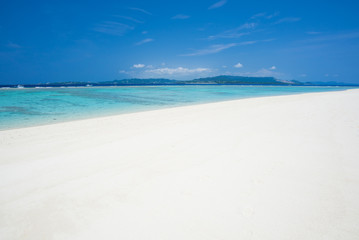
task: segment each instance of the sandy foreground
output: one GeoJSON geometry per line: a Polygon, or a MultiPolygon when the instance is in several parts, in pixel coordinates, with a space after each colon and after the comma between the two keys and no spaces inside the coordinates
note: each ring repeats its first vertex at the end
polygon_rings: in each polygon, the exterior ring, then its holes
{"type": "Polygon", "coordinates": [[[171,239],[267,239],[359,239],[359,90],[247,99],[160,110],[5,131],[0,132],[0,239],[87,239],[171,239]]]}

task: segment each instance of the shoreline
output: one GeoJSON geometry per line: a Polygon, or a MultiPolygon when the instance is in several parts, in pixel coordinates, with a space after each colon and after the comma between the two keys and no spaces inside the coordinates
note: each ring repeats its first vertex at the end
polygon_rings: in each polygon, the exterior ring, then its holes
{"type": "Polygon", "coordinates": [[[358,236],[359,192],[359,124],[359,89],[352,89],[343,91],[321,92],[251,98],[168,108],[38,126],[0,131],[0,146],[2,157],[0,161],[0,239],[7,239],[137,239],[289,239],[352,239],[358,236]]]}
{"type": "MultiPolygon", "coordinates": [[[[127,112],[108,113],[103,115],[96,116],[92,115],[85,115],[81,117],[78,117],[74,119],[64,119],[54,123],[48,122],[51,120],[43,120],[43,123],[40,122],[27,125],[10,127],[8,128],[0,129],[0,133],[4,131],[36,127],[61,124],[70,122],[81,121],[91,120],[110,117],[115,117],[124,115],[129,114],[133,114],[146,112],[177,108],[188,107],[209,104],[235,101],[237,101],[248,99],[259,98],[275,97],[286,96],[297,95],[317,93],[324,93],[322,92],[304,92],[302,93],[288,93],[279,95],[267,96],[260,96],[246,97],[237,99],[219,100],[211,102],[199,102],[191,103],[187,105],[173,106],[166,106],[161,108],[134,110],[127,112]]],[[[243,87],[261,87],[259,86],[268,87],[265,85],[243,85],[243,87]]],[[[356,88],[351,88],[347,89],[341,89],[336,91],[341,91],[356,90],[356,88]]],[[[336,86],[327,86],[329,88],[346,88],[348,87],[336,86]]],[[[127,86],[130,87],[144,87],[142,86],[127,86]]],[[[292,86],[295,87],[309,87],[307,86],[292,86]]],[[[324,86],[318,86],[319,88],[323,88],[324,86]]],[[[274,87],[283,87],[281,86],[271,86],[274,87]]],[[[106,87],[98,87],[100,88],[108,88],[106,87]]],[[[147,87],[153,87],[152,85],[147,87]]],[[[72,88],[71,86],[67,88],[72,88]]],[[[327,92],[332,92],[331,90],[327,92]]],[[[222,85],[225,86],[227,85],[222,85]]]]}

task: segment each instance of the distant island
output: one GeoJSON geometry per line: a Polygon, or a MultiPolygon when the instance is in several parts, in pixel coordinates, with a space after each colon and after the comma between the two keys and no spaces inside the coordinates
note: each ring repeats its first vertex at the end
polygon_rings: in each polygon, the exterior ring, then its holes
{"type": "Polygon", "coordinates": [[[273,77],[258,77],[236,76],[222,75],[220,76],[201,78],[190,80],[174,80],[159,78],[140,79],[138,78],[126,79],[109,81],[97,82],[66,82],[44,83],[35,84],[13,85],[10,84],[6,85],[0,85],[0,87],[8,87],[13,88],[20,87],[80,87],[103,86],[131,86],[164,85],[268,85],[291,86],[359,86],[359,85],[355,84],[342,83],[338,82],[301,82],[294,80],[283,80],[277,79],[273,77]]]}

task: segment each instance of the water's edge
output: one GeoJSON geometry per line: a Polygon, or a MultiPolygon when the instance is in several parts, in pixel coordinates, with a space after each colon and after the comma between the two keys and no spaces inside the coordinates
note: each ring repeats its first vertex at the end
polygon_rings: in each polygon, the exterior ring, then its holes
{"type": "Polygon", "coordinates": [[[352,88],[344,87],[282,86],[222,86],[147,86],[79,88],[21,89],[0,89],[0,131],[28,127],[52,124],[70,121],[109,116],[121,114],[183,106],[257,97],[288,95],[315,92],[322,92],[346,90],[352,88]]]}

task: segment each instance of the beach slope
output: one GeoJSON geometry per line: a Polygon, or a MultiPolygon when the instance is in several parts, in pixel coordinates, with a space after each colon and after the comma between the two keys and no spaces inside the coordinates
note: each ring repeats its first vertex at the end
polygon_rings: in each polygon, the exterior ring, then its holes
{"type": "Polygon", "coordinates": [[[203,239],[301,239],[359,239],[359,90],[343,91],[247,99],[159,110],[5,131],[0,131],[0,239],[57,239],[144,239],[148,240],[203,239]]]}

